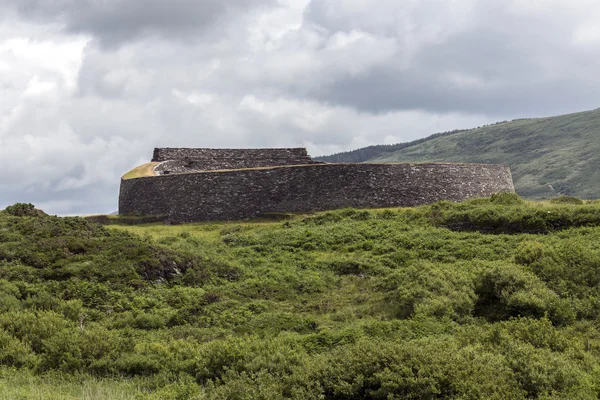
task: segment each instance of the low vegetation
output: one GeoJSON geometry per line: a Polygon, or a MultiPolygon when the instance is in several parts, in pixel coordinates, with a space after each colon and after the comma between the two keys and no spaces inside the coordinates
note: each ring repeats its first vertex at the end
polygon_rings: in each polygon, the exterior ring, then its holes
{"type": "Polygon", "coordinates": [[[156,162],[151,162],[139,166],[130,171],[123,176],[123,179],[133,179],[142,177],[146,177],[155,176],[154,168],[160,163],[156,162]]]}
{"type": "Polygon", "coordinates": [[[101,226],[80,218],[58,218],[38,212],[33,206],[15,204],[0,213],[0,399],[133,399],[435,399],[598,399],[600,387],[600,203],[565,199],[542,203],[525,202],[517,196],[506,194],[459,203],[442,202],[412,209],[360,210],[349,209],[294,217],[288,220],[196,224],[168,226],[157,224],[101,226]]]}

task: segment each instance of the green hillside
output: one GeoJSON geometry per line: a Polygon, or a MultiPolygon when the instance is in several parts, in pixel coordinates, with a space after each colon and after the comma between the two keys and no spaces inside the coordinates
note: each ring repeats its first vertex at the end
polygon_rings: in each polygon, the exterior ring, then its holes
{"type": "Polygon", "coordinates": [[[518,120],[496,124],[453,134],[428,138],[418,143],[413,143],[399,150],[377,155],[368,160],[376,162],[410,162],[433,161],[493,163],[508,164],[511,168],[517,192],[522,196],[533,199],[551,198],[561,195],[568,195],[586,199],[600,198],[600,110],[547,118],[518,120]]]}
{"type": "Polygon", "coordinates": [[[411,209],[345,210],[295,216],[288,220],[205,223],[174,226],[155,224],[103,227],[80,218],[58,218],[36,211],[31,205],[19,204],[0,212],[0,400],[27,399],[93,400],[268,399],[423,399],[598,399],[600,395],[600,249],[600,203],[567,198],[543,203],[524,202],[512,193],[459,203],[443,202],[411,209]]]}
{"type": "Polygon", "coordinates": [[[364,162],[382,155],[383,154],[395,152],[424,142],[435,138],[447,136],[466,131],[464,130],[455,130],[436,134],[435,134],[428,137],[409,142],[389,145],[374,145],[350,151],[338,153],[326,156],[314,157],[315,160],[332,163],[343,162],[364,162]]]}

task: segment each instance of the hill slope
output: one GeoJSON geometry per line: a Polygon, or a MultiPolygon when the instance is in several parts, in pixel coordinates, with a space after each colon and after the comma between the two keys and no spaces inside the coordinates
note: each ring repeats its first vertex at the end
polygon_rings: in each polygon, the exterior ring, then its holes
{"type": "Polygon", "coordinates": [[[467,131],[465,130],[454,130],[432,135],[428,137],[409,142],[389,145],[374,145],[350,151],[338,153],[326,156],[314,157],[315,160],[334,163],[341,162],[364,162],[380,156],[384,154],[395,152],[424,142],[435,138],[447,136],[467,131]]]}
{"type": "Polygon", "coordinates": [[[508,164],[511,168],[517,192],[523,196],[534,199],[550,198],[560,195],[569,195],[581,198],[600,198],[600,109],[579,113],[547,118],[517,120],[483,127],[453,134],[431,137],[398,150],[380,154],[367,161],[374,162],[412,162],[435,161],[494,163],[508,164]]]}

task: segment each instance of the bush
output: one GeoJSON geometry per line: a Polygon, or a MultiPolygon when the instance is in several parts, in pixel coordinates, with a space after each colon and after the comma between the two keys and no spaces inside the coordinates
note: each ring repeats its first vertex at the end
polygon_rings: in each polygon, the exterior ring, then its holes
{"type": "Polygon", "coordinates": [[[547,349],[537,349],[528,344],[519,344],[513,343],[507,353],[506,357],[509,365],[521,387],[526,393],[526,398],[562,398],[566,399],[583,398],[591,399],[598,397],[598,389],[591,384],[592,378],[580,365],[577,361],[570,359],[564,354],[553,352],[547,349]]]}
{"type": "Polygon", "coordinates": [[[490,203],[498,205],[521,205],[525,203],[523,199],[515,193],[498,193],[493,195],[492,195],[490,199],[490,203]]]}
{"type": "Polygon", "coordinates": [[[551,232],[575,227],[600,225],[600,208],[592,204],[576,207],[567,207],[563,205],[556,204],[550,207],[546,206],[539,207],[511,202],[510,195],[508,200],[501,196],[495,203],[476,205],[471,202],[467,202],[448,209],[438,210],[431,222],[435,225],[441,225],[457,231],[479,231],[483,233],[534,233],[538,234],[551,232]]]}
{"type": "Polygon", "coordinates": [[[382,283],[378,288],[387,292],[385,298],[395,317],[400,318],[407,318],[417,315],[434,316],[439,318],[447,317],[459,320],[471,315],[476,299],[474,288],[473,279],[469,271],[461,268],[457,265],[438,265],[426,262],[416,263],[405,269],[393,272],[382,283]]]}
{"type": "Polygon", "coordinates": [[[550,203],[555,204],[566,204],[579,205],[583,205],[584,203],[583,201],[577,198],[569,196],[560,196],[562,197],[555,198],[550,200],[550,203]]]}
{"type": "Polygon", "coordinates": [[[26,216],[34,217],[38,217],[41,213],[36,210],[34,205],[30,203],[15,203],[14,205],[6,207],[5,212],[10,215],[18,217],[28,217],[26,216]]]}
{"type": "Polygon", "coordinates": [[[316,381],[324,398],[365,399],[406,399],[458,398],[473,399],[479,398],[494,399],[521,398],[523,394],[512,372],[502,359],[480,347],[460,347],[456,341],[447,337],[425,339],[402,343],[363,341],[339,349],[324,357],[310,370],[307,382],[316,381]]]}
{"type": "Polygon", "coordinates": [[[515,262],[522,265],[530,265],[540,260],[544,255],[546,251],[546,246],[540,242],[534,241],[527,241],[520,244],[516,251],[515,256],[515,262]]]}
{"type": "Polygon", "coordinates": [[[20,297],[20,291],[17,286],[13,283],[9,282],[5,280],[0,280],[0,313],[4,313],[10,311],[19,311],[22,307],[21,302],[18,297],[20,297]]]}
{"type": "Polygon", "coordinates": [[[546,315],[555,323],[564,325],[572,322],[575,317],[575,312],[567,301],[561,298],[551,290],[534,274],[524,271],[515,265],[498,263],[489,268],[485,269],[478,277],[475,290],[478,298],[475,307],[475,314],[491,321],[506,320],[513,317],[521,317],[542,318],[546,315]]]}
{"type": "Polygon", "coordinates": [[[23,311],[19,312],[11,312],[0,314],[0,327],[13,336],[30,345],[34,352],[41,353],[45,341],[50,338],[59,334],[68,328],[72,329],[76,326],[70,321],[65,320],[64,317],[51,311],[36,312],[30,311],[23,311]]]}
{"type": "Polygon", "coordinates": [[[71,329],[63,330],[58,334],[44,340],[41,350],[41,360],[38,367],[39,371],[60,370],[69,373],[99,370],[104,374],[110,371],[106,370],[106,361],[111,362],[133,350],[133,340],[119,337],[118,333],[94,326],[84,329],[71,329]]]}
{"type": "Polygon", "coordinates": [[[526,241],[518,247],[515,256],[515,261],[530,268],[535,274],[554,288],[566,294],[572,294],[582,298],[593,294],[588,289],[596,288],[600,283],[600,251],[591,248],[577,238],[568,238],[557,244],[544,244],[533,241],[526,241]]]}
{"type": "Polygon", "coordinates": [[[19,368],[24,367],[34,367],[36,363],[36,358],[30,347],[3,330],[0,329],[0,365],[15,367],[19,368]]]}
{"type": "Polygon", "coordinates": [[[113,363],[114,366],[118,372],[127,376],[151,376],[160,372],[162,368],[161,362],[160,361],[141,354],[132,353],[130,354],[125,354],[113,363]]]}

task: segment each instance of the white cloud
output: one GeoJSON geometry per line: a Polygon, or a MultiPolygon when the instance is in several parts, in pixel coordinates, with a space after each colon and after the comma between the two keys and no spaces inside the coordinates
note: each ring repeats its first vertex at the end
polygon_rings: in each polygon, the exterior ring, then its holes
{"type": "Polygon", "coordinates": [[[573,35],[573,39],[576,44],[594,46],[597,50],[597,46],[600,45],[600,23],[596,22],[589,22],[584,24],[580,26],[574,31],[573,35]]]}

